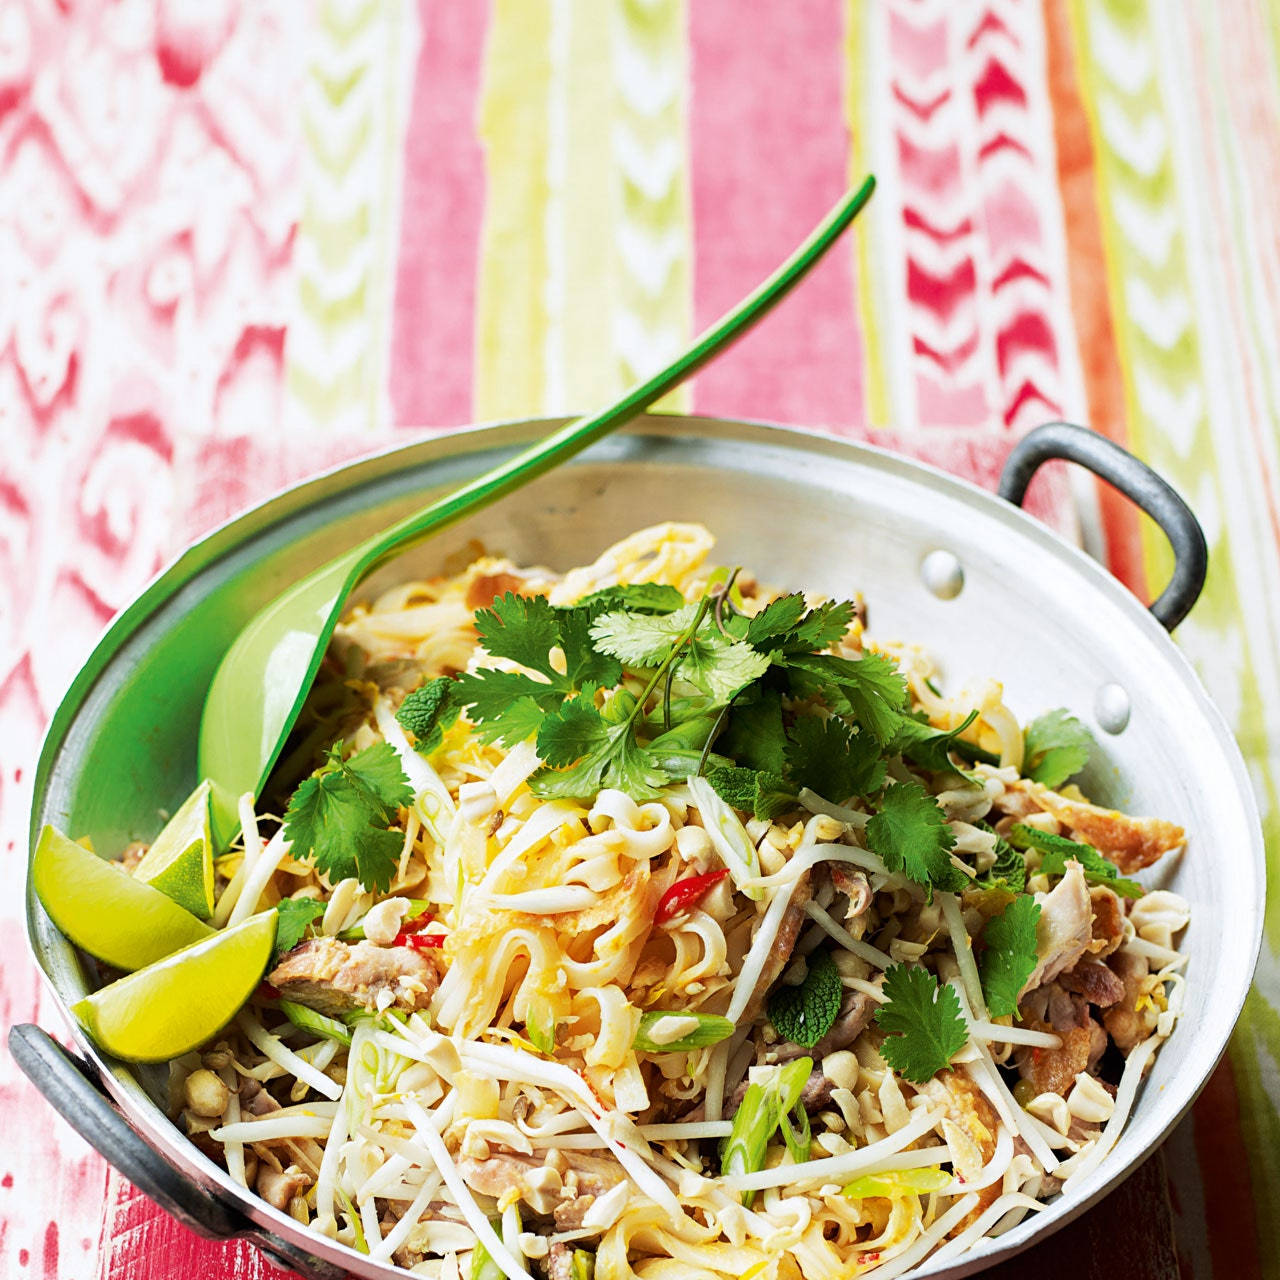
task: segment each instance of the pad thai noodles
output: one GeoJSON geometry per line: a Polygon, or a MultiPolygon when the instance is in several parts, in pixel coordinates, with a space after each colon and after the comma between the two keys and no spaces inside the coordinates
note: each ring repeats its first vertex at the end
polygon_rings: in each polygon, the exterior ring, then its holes
{"type": "Polygon", "coordinates": [[[564,575],[481,554],[446,576],[407,583],[351,610],[338,630],[300,726],[263,800],[240,799],[241,837],[218,861],[215,928],[278,911],[276,954],[256,995],[214,1041],[170,1064],[172,1108],[196,1143],[239,1182],[316,1232],[420,1276],[587,1280],[804,1280],[901,1274],[926,1259],[951,1259],[1067,1194],[1109,1155],[1182,1005],[1186,901],[1129,878],[1184,844],[1180,827],[1095,806],[1073,782],[1089,757],[1089,732],[1063,708],[1019,724],[996,682],[946,693],[924,649],[870,640],[864,603],[767,589],[745,569],[715,567],[704,527],[668,524],[639,532],[564,575]]]}

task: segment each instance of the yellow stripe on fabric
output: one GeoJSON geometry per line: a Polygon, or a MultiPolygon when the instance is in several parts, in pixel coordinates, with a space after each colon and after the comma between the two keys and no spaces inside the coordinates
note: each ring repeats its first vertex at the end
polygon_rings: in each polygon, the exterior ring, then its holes
{"type": "Polygon", "coordinates": [[[517,0],[494,0],[485,53],[479,132],[485,150],[486,196],[481,242],[476,325],[474,405],[480,420],[528,416],[544,411],[545,359],[547,316],[544,288],[547,276],[546,245],[550,6],[517,0]]]}
{"type": "MultiPolygon", "coordinates": [[[[1108,274],[1135,445],[1201,511],[1210,543],[1210,572],[1201,601],[1178,636],[1231,725],[1251,765],[1273,869],[1280,844],[1280,812],[1271,747],[1280,719],[1280,646],[1269,602],[1279,588],[1266,508],[1270,495],[1240,416],[1252,386],[1266,384],[1251,365],[1269,359],[1268,332],[1260,334],[1238,299],[1249,294],[1257,268],[1236,236],[1218,237],[1223,218],[1238,220],[1249,175],[1222,163],[1225,123],[1219,119],[1217,140],[1211,134],[1223,95],[1235,91],[1220,61],[1221,41],[1206,40],[1204,27],[1221,21],[1215,8],[1071,1],[1071,13],[1096,152],[1108,274]]],[[[1240,1091],[1259,1228],[1258,1245],[1265,1275],[1280,1278],[1280,1245],[1269,1228],[1280,1218],[1280,1190],[1275,1153],[1280,1144],[1280,1015],[1273,1004],[1280,985],[1280,896],[1271,892],[1266,911],[1266,932],[1257,980],[1230,1049],[1240,1091]]],[[[1144,548],[1155,584],[1169,571],[1170,555],[1159,534],[1147,529],[1144,548]]],[[[1203,833],[1187,856],[1214,856],[1203,833]]],[[[1232,29],[1231,41],[1252,38],[1232,29]]]]}
{"type": "Polygon", "coordinates": [[[296,304],[287,329],[287,415],[298,423],[340,430],[381,425],[388,415],[386,398],[390,316],[393,293],[403,135],[418,39],[416,9],[406,0],[381,5],[355,0],[326,0],[315,8],[302,95],[301,122],[305,200],[293,254],[298,267],[296,304]]]}
{"type": "MultiPolygon", "coordinates": [[[[690,226],[688,184],[686,26],[683,0],[552,0],[543,6],[516,6],[500,0],[495,10],[487,57],[483,123],[489,180],[482,254],[476,394],[481,417],[570,412],[600,406],[677,354],[691,333],[690,226]]],[[[682,410],[690,404],[686,386],[657,407],[682,410]]]]}
{"type": "MultiPolygon", "coordinates": [[[[864,349],[865,421],[874,427],[899,426],[892,413],[882,338],[887,314],[882,293],[876,289],[872,253],[876,241],[874,200],[870,216],[858,220],[853,227],[853,243],[856,296],[855,301],[864,349]]],[[[850,140],[849,184],[853,186],[874,169],[870,133],[873,126],[872,113],[868,106],[870,77],[868,64],[873,55],[868,9],[862,0],[845,0],[844,105],[850,140]]]]}

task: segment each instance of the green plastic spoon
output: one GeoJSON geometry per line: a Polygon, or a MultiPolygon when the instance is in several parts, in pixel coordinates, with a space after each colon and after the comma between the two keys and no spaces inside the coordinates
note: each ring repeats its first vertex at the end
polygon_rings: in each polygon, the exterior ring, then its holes
{"type": "Polygon", "coordinates": [[[848,193],[775,273],[667,367],[630,391],[608,409],[566,425],[527,450],[338,557],[289,588],[255,616],[231,646],[217,669],[204,708],[199,741],[199,773],[213,782],[215,827],[224,839],[237,829],[236,800],[241,794],[260,792],[302,707],[348,595],[362,578],[407,546],[488,505],[567,460],[629,421],[695,373],[756,323],[801,280],[835,242],[869,200],[876,182],[870,175],[857,190],[848,193]]]}

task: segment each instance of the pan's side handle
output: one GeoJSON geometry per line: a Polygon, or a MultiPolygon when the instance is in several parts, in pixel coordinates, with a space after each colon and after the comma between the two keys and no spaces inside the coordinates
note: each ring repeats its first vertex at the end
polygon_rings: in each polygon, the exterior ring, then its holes
{"type": "Polygon", "coordinates": [[[281,1238],[265,1234],[235,1207],[224,1203],[176,1170],[129,1125],[93,1079],[89,1066],[33,1024],[12,1026],[7,1043],[18,1066],[68,1124],[143,1193],[190,1229],[205,1238],[224,1239],[243,1235],[283,1266],[316,1280],[346,1280],[348,1273],[281,1238]]]}
{"type": "Polygon", "coordinates": [[[1155,520],[1170,542],[1176,560],[1168,585],[1150,608],[1153,615],[1170,632],[1192,609],[1203,588],[1207,569],[1207,545],[1201,526],[1184,500],[1159,474],[1115,443],[1086,427],[1055,421],[1032,430],[1013,448],[1002,473],[998,489],[999,496],[1020,507],[1032,477],[1045,461],[1059,459],[1081,465],[1125,495],[1155,520]]]}

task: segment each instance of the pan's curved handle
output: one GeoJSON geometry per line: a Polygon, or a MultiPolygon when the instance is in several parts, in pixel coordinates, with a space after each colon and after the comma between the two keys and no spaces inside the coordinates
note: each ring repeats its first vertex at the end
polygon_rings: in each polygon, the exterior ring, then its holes
{"type": "Polygon", "coordinates": [[[1206,540],[1197,519],[1181,496],[1155,471],[1109,439],[1085,427],[1057,421],[1032,430],[1013,448],[1002,473],[998,488],[999,496],[1020,507],[1033,475],[1046,460],[1059,459],[1081,465],[1128,497],[1154,519],[1170,542],[1175,558],[1174,570],[1167,586],[1150,608],[1157,620],[1171,632],[1195,605],[1204,585],[1208,561],[1206,540]]]}
{"type": "Polygon", "coordinates": [[[346,1280],[347,1271],[317,1258],[289,1242],[268,1234],[251,1222],[234,1206],[225,1203],[177,1171],[128,1124],[97,1084],[88,1065],[35,1025],[25,1024],[12,1026],[7,1041],[15,1062],[64,1120],[136,1187],[191,1230],[206,1238],[246,1237],[280,1265],[316,1280],[346,1280]]]}

